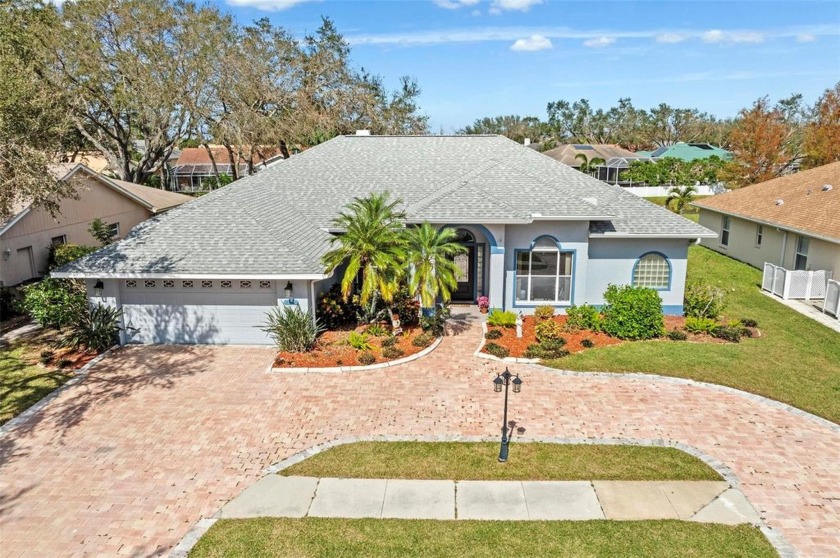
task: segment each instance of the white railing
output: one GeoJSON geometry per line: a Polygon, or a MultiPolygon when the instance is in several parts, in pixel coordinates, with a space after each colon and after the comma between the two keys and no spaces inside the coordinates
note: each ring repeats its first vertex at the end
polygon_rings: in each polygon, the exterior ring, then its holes
{"type": "Polygon", "coordinates": [[[840,319],[840,282],[833,280],[829,280],[827,284],[825,298],[823,306],[823,312],[831,314],[840,319]]]}
{"type": "Polygon", "coordinates": [[[784,299],[821,299],[826,298],[828,285],[833,276],[833,272],[829,270],[816,270],[810,271],[790,270],[765,262],[762,280],[762,289],[784,299]]]}

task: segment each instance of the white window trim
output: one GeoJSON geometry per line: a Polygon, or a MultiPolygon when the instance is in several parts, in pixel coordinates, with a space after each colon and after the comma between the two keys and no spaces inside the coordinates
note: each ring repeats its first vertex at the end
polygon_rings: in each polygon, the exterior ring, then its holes
{"type": "MultiPolygon", "coordinates": [[[[554,248],[539,247],[535,247],[530,250],[517,252],[517,257],[521,254],[528,254],[528,275],[516,273],[516,282],[522,278],[528,278],[526,299],[519,298],[519,290],[514,283],[514,303],[528,305],[555,304],[559,305],[571,303],[571,286],[574,269],[574,252],[569,250],[562,250],[555,246],[554,248]],[[536,277],[544,278],[547,277],[554,277],[555,281],[555,300],[540,300],[536,301],[531,299],[532,278],[535,277],[532,273],[533,256],[534,252],[558,253],[557,266],[555,270],[555,275],[537,275],[536,277]],[[560,265],[563,253],[571,256],[570,272],[566,275],[560,275],[560,265]],[[568,299],[558,299],[557,296],[560,290],[560,280],[566,278],[569,280],[568,299]]],[[[514,260],[514,265],[518,268],[518,262],[514,260]]]]}
{"type": "Polygon", "coordinates": [[[730,216],[726,215],[722,215],[721,222],[720,247],[728,248],[731,237],[731,220],[730,216]],[[726,234],[726,242],[724,242],[724,231],[726,234]]]}
{"type": "Polygon", "coordinates": [[[754,244],[756,248],[761,248],[763,241],[763,224],[757,224],[756,227],[755,244],[754,244]]]}
{"type": "Polygon", "coordinates": [[[794,262],[794,269],[796,269],[797,265],[796,266],[797,260],[800,256],[803,257],[805,262],[804,269],[807,270],[808,266],[808,261],[810,245],[810,238],[804,235],[798,235],[797,241],[795,249],[794,262]],[[808,240],[806,248],[804,252],[802,250],[802,246],[803,240],[808,240]]]}

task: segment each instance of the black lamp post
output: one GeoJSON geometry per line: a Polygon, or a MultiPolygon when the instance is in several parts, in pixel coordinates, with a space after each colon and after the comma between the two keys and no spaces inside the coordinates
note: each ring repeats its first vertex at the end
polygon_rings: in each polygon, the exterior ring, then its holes
{"type": "Polygon", "coordinates": [[[498,393],[502,392],[503,388],[505,393],[501,444],[498,460],[503,463],[507,461],[508,455],[508,446],[509,442],[508,435],[508,423],[507,419],[508,407],[508,393],[509,387],[512,383],[514,393],[519,393],[523,382],[518,375],[514,375],[506,368],[504,372],[497,375],[493,381],[494,385],[494,391],[498,393]]]}

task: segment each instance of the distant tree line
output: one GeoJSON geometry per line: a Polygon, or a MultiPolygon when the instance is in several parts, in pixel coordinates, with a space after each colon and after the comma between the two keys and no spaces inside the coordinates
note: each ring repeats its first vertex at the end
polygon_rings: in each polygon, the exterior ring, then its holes
{"type": "Polygon", "coordinates": [[[36,0],[14,0],[0,4],[0,215],[7,215],[23,198],[55,209],[55,200],[68,193],[69,186],[50,178],[46,166],[68,152],[91,148],[104,154],[119,179],[143,184],[158,171],[175,149],[190,139],[200,146],[223,144],[232,159],[249,161],[269,146],[286,154],[362,128],[378,134],[427,133],[429,120],[416,106],[420,90],[415,80],[403,76],[396,91],[387,89],[382,78],[352,64],[349,45],[328,18],[314,33],[300,39],[265,19],[243,26],[213,6],[182,0],[78,0],[57,5],[36,0]]]}
{"type": "Polygon", "coordinates": [[[801,94],[794,94],[773,104],[768,97],[759,98],[751,107],[742,109],[736,117],[721,119],[693,108],[676,108],[664,103],[647,110],[635,107],[629,98],[619,99],[617,105],[607,109],[593,108],[587,98],[572,102],[561,100],[547,103],[547,118],[514,115],[480,118],[458,132],[468,134],[494,133],[504,135],[516,141],[529,138],[545,151],[563,143],[615,144],[631,150],[652,150],[679,142],[694,143],[709,143],[733,151],[734,160],[726,164],[714,162],[709,169],[699,169],[694,165],[681,165],[672,162],[667,165],[635,165],[631,174],[658,180],[665,176],[678,176],[693,168],[692,176],[702,176],[708,171],[720,176],[731,187],[739,187],[770,179],[790,171],[795,167],[810,168],[840,160],[840,81],[809,106],[801,94]]]}

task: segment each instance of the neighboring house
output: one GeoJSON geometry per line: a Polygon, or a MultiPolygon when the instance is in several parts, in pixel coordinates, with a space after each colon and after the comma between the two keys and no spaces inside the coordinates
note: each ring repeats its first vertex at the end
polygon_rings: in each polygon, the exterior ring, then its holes
{"type": "Polygon", "coordinates": [[[703,239],[702,245],[759,268],[766,262],[791,270],[828,270],[840,275],[840,162],[774,179],[694,202],[699,209],[699,223],[717,232],[719,237],[703,239]]]}
{"type": "Polygon", "coordinates": [[[607,144],[564,144],[542,153],[556,160],[573,168],[579,169],[582,164],[582,160],[577,156],[583,154],[588,162],[599,157],[605,161],[615,157],[631,157],[635,155],[634,153],[617,145],[607,144]]]}
{"type": "MultiPolygon", "coordinates": [[[[170,170],[171,182],[171,190],[182,192],[205,192],[217,188],[218,184],[216,172],[220,175],[233,176],[233,166],[230,155],[225,147],[219,146],[210,146],[210,152],[204,147],[182,149],[177,160],[170,170]]],[[[284,160],[278,148],[268,147],[258,151],[253,157],[251,166],[255,172],[263,169],[275,162],[284,160]]],[[[238,176],[243,177],[249,175],[249,165],[247,159],[240,158],[237,166],[238,176]]]]}
{"type": "Polygon", "coordinates": [[[290,304],[313,313],[317,296],[341,279],[343,269],[329,275],[320,261],[335,234],[333,222],[350,200],[387,190],[402,201],[409,225],[425,221],[456,229],[467,253],[455,258],[459,272],[454,301],[474,304],[478,295],[488,295],[491,306],[531,314],[537,305],[552,305],[561,313],[572,304],[604,304],[603,294],[608,285],[633,283],[658,289],[666,313],[682,314],[688,246],[702,236],[716,236],[711,231],[619,188],[612,187],[501,136],[339,136],[287,160],[140,225],[127,238],[55,271],[54,276],[85,279],[92,300],[124,309],[127,341],[145,343],[270,343],[268,335],[260,329],[271,307],[290,304]]]}
{"type": "MultiPolygon", "coordinates": [[[[690,162],[701,159],[707,159],[715,156],[723,160],[731,160],[733,156],[731,152],[707,143],[689,143],[679,142],[668,146],[664,146],[652,151],[638,151],[629,155],[617,156],[607,159],[605,164],[598,167],[597,178],[607,183],[627,187],[634,187],[638,185],[622,177],[624,172],[633,162],[640,161],[655,162],[660,159],[667,158],[675,158],[686,162],[690,162]]],[[[669,187],[648,187],[644,190],[634,190],[635,194],[645,196],[658,196],[667,195],[669,187]]],[[[710,195],[720,193],[724,187],[715,184],[697,185],[697,193],[701,195],[710,195]]]]}
{"type": "Polygon", "coordinates": [[[7,220],[0,222],[0,285],[11,286],[39,277],[46,273],[49,250],[52,245],[68,243],[96,246],[97,242],[88,231],[90,224],[95,218],[99,218],[109,225],[117,238],[124,236],[141,221],[193,199],[183,195],[108,178],[98,174],[81,164],[73,166],[59,165],[52,169],[60,179],[75,181],[77,199],[67,198],[61,201],[58,213],[53,217],[48,211],[25,204],[19,205],[7,220]]]}

